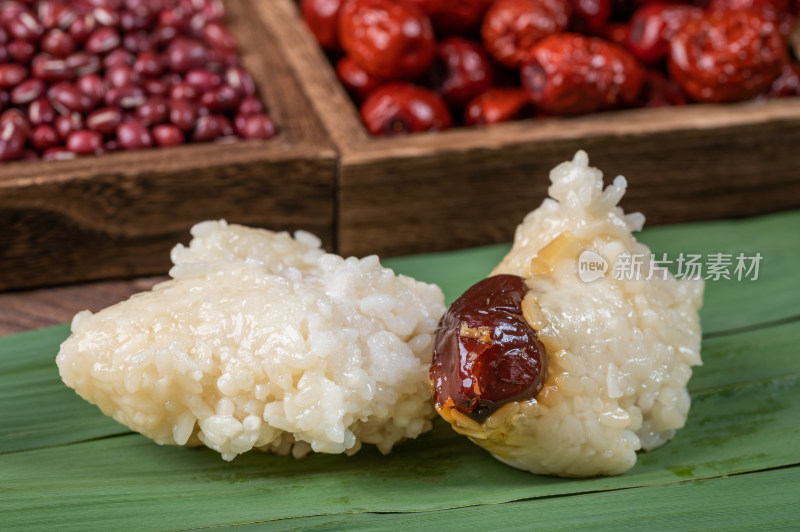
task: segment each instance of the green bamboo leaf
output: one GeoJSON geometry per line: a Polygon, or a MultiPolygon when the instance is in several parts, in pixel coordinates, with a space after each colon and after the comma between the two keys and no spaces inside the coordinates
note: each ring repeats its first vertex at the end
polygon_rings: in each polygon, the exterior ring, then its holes
{"type": "Polygon", "coordinates": [[[38,330],[0,339],[0,404],[4,406],[0,410],[0,453],[68,443],[130,432],[128,428],[101,414],[95,406],[88,403],[61,382],[54,359],[60,344],[70,333],[67,325],[38,330]]]}
{"type": "MultiPolygon", "coordinates": [[[[732,275],[730,280],[707,281],[706,296],[701,315],[704,334],[732,331],[761,324],[766,324],[800,316],[800,305],[797,298],[800,285],[800,243],[796,233],[800,225],[800,210],[747,219],[653,227],[645,230],[640,239],[649,245],[656,254],[667,253],[668,258],[675,258],[681,253],[695,253],[705,257],[711,253],[723,253],[735,257],[743,253],[745,257],[761,255],[758,280],[739,280],[732,275]]],[[[671,264],[671,270],[676,272],[676,264],[671,264]]]]}
{"type": "Polygon", "coordinates": [[[424,282],[437,284],[443,290],[447,303],[450,304],[471,286],[488,275],[510,249],[510,244],[501,244],[454,251],[427,254],[418,256],[396,257],[382,260],[382,264],[393,269],[398,273],[407,275],[424,282]]]}
{"type": "MultiPolygon", "coordinates": [[[[491,507],[483,505],[454,510],[399,514],[358,513],[333,516],[320,516],[290,519],[269,523],[270,530],[284,532],[308,530],[430,530],[459,532],[465,529],[465,523],[472,530],[494,530],[500,522],[504,531],[556,530],[743,530],[788,529],[796,527],[800,519],[800,507],[797,503],[796,487],[800,481],[800,467],[676,484],[526,501],[491,507]]],[[[221,528],[240,532],[263,529],[265,522],[240,524],[221,528]]]]}
{"type": "Polygon", "coordinates": [[[68,443],[130,432],[128,428],[101,414],[98,408],[86,402],[60,381],[57,369],[52,361],[49,367],[12,374],[0,379],[0,403],[3,407],[0,411],[0,453],[68,443]]]}
{"type": "Polygon", "coordinates": [[[433,433],[398,447],[391,455],[384,457],[371,448],[353,457],[317,455],[300,460],[251,452],[227,464],[211,451],[158,446],[138,435],[127,435],[76,444],[0,455],[0,468],[4,481],[0,493],[0,512],[9,524],[67,522],[83,530],[109,528],[112,523],[123,528],[187,528],[305,516],[373,512],[419,512],[674,483],[800,464],[796,415],[800,405],[800,376],[787,378],[717,389],[698,394],[687,426],[664,448],[640,455],[639,463],[629,472],[619,477],[576,480],[535,476],[503,465],[440,422],[433,433]]]}
{"type": "Polygon", "coordinates": [[[51,366],[54,361],[58,346],[69,335],[69,325],[63,325],[44,329],[25,332],[7,337],[0,337],[0,377],[6,377],[15,372],[51,366]]]}
{"type": "Polygon", "coordinates": [[[702,346],[703,365],[694,369],[693,375],[689,383],[689,391],[695,391],[757,380],[763,380],[790,375],[800,374],[800,319],[776,326],[704,339],[702,346]]]}

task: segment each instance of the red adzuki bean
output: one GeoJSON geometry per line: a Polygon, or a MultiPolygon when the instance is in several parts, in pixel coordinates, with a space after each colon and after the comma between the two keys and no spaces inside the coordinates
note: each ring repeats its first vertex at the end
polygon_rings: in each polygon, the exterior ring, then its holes
{"type": "Polygon", "coordinates": [[[11,161],[20,159],[23,155],[25,144],[25,140],[27,135],[23,129],[14,122],[9,121],[0,125],[0,161],[11,161]]]}
{"type": "Polygon", "coordinates": [[[56,110],[62,114],[66,114],[70,112],[85,113],[90,111],[92,106],[92,99],[88,96],[80,91],[76,86],[68,82],[61,82],[52,86],[48,91],[48,97],[56,110]]]}
{"type": "Polygon", "coordinates": [[[104,107],[93,112],[86,118],[86,125],[90,130],[99,132],[104,135],[110,135],[116,132],[117,127],[122,123],[123,117],[122,110],[116,107],[104,107]]]}
{"type": "Polygon", "coordinates": [[[17,64],[12,63],[8,64],[0,65],[0,88],[11,88],[15,87],[25,80],[28,74],[27,68],[17,64]]]}
{"type": "Polygon", "coordinates": [[[229,141],[234,134],[246,139],[265,139],[276,135],[276,127],[256,96],[255,80],[242,68],[235,52],[237,40],[224,24],[222,3],[215,0],[78,0],[69,3],[62,0],[0,0],[0,114],[2,160],[42,159],[58,160],[122,149],[137,149],[152,146],[174,146],[190,141],[229,141]]]}
{"type": "Polygon", "coordinates": [[[45,150],[42,157],[43,160],[59,160],[57,161],[74,159],[78,156],[75,153],[63,147],[56,147],[45,150]]]}
{"type": "Polygon", "coordinates": [[[42,96],[46,90],[46,85],[42,80],[34,78],[29,78],[17,85],[12,91],[10,97],[11,103],[22,106],[30,103],[42,96]]]}
{"type": "Polygon", "coordinates": [[[84,44],[95,29],[97,23],[91,13],[84,13],[84,14],[76,16],[69,26],[68,32],[73,39],[78,43],[84,44]]]}
{"type": "Polygon", "coordinates": [[[101,62],[99,57],[85,52],[77,52],[66,58],[67,67],[72,70],[74,75],[78,77],[99,72],[101,68],[101,62]]]}
{"type": "Polygon", "coordinates": [[[221,24],[217,22],[210,22],[203,27],[202,34],[204,41],[210,46],[215,49],[230,52],[236,50],[236,42],[232,34],[221,24]]]}
{"type": "Polygon", "coordinates": [[[20,11],[17,15],[6,22],[6,27],[8,31],[14,38],[25,41],[32,42],[37,40],[44,33],[44,29],[40,22],[30,13],[26,11],[20,11]]]}
{"type": "Polygon", "coordinates": [[[165,97],[155,96],[150,98],[143,104],[136,109],[136,115],[144,126],[149,126],[156,124],[161,124],[169,119],[169,102],[165,97]]]}
{"type": "Polygon", "coordinates": [[[47,82],[66,81],[74,78],[74,69],[69,67],[67,60],[55,58],[45,54],[40,54],[33,58],[31,65],[31,71],[33,76],[47,82]]]}
{"type": "Polygon", "coordinates": [[[120,45],[120,37],[116,29],[112,28],[101,28],[94,31],[88,38],[85,43],[85,47],[88,52],[95,54],[99,54],[106,53],[116,48],[120,45]]]}
{"type": "Polygon", "coordinates": [[[60,138],[65,141],[72,132],[84,129],[84,121],[82,117],[79,113],[74,113],[64,116],[57,116],[54,121],[55,130],[59,133],[60,138]]]}
{"type": "Polygon", "coordinates": [[[11,59],[21,64],[29,63],[36,53],[36,46],[31,42],[19,40],[14,40],[7,45],[7,52],[11,59]]]}
{"type": "Polygon", "coordinates": [[[35,127],[31,132],[30,141],[35,148],[41,151],[57,146],[61,140],[56,130],[51,125],[43,124],[35,127]]]}
{"type": "Polygon", "coordinates": [[[238,104],[237,115],[250,115],[264,113],[265,109],[261,102],[257,98],[251,97],[246,97],[238,104]]]}
{"type": "Polygon", "coordinates": [[[134,55],[123,49],[116,49],[108,54],[103,61],[103,66],[107,69],[122,65],[133,65],[135,60],[134,55]]]}
{"type": "Polygon", "coordinates": [[[185,76],[185,82],[200,92],[207,92],[219,87],[222,83],[222,78],[216,73],[203,69],[190,69],[185,76]]]}
{"type": "Polygon", "coordinates": [[[164,67],[161,56],[156,51],[142,51],[137,57],[133,67],[136,72],[143,76],[150,77],[155,77],[159,76],[163,73],[164,67]]]}
{"type": "Polygon", "coordinates": [[[0,116],[0,126],[3,126],[9,123],[13,123],[27,135],[30,132],[31,124],[27,116],[23,112],[18,109],[9,109],[0,116]]]}
{"type": "Polygon", "coordinates": [[[193,130],[199,116],[199,108],[197,104],[191,101],[185,100],[172,100],[170,106],[170,122],[183,131],[187,132],[193,130]]]}
{"type": "Polygon", "coordinates": [[[185,141],[185,137],[183,131],[174,125],[170,124],[161,124],[154,127],[152,133],[153,138],[158,145],[164,147],[182,145],[185,141]]]}
{"type": "Polygon", "coordinates": [[[103,146],[102,137],[99,133],[87,130],[81,130],[70,133],[66,142],[67,149],[79,155],[85,155],[96,154],[102,151],[103,146]]]}
{"type": "Polygon", "coordinates": [[[31,103],[28,108],[28,117],[31,123],[35,125],[48,124],[52,124],[56,117],[56,112],[46,97],[40,97],[31,103]]]}
{"type": "Polygon", "coordinates": [[[117,138],[122,148],[128,150],[133,150],[151,147],[153,143],[152,137],[148,129],[140,122],[132,119],[131,121],[121,124],[117,128],[117,138]]]}
{"type": "Polygon", "coordinates": [[[197,121],[193,134],[193,140],[202,142],[214,140],[220,137],[225,137],[233,135],[233,129],[228,119],[221,115],[208,115],[200,117],[197,121]]]}
{"type": "Polygon", "coordinates": [[[78,79],[76,85],[81,92],[91,98],[95,105],[103,100],[108,87],[104,80],[97,74],[88,74],[78,79]]]}
{"type": "Polygon", "coordinates": [[[211,112],[224,112],[235,109],[240,100],[240,96],[238,92],[227,84],[223,86],[201,94],[200,101],[201,106],[207,107],[211,112]]]}
{"type": "Polygon", "coordinates": [[[95,8],[92,12],[95,20],[99,25],[113,28],[118,26],[120,23],[120,12],[108,6],[100,6],[95,8]]]}
{"type": "Polygon", "coordinates": [[[257,114],[244,117],[244,120],[237,129],[238,135],[245,139],[269,139],[275,136],[276,129],[271,119],[266,114],[257,114]]]}
{"type": "Polygon", "coordinates": [[[119,65],[107,69],[106,71],[105,78],[111,87],[119,88],[119,87],[139,85],[141,82],[141,76],[131,66],[125,65],[119,65]]]}
{"type": "Polygon", "coordinates": [[[224,78],[225,78],[225,83],[235,89],[240,94],[246,96],[254,96],[256,92],[255,82],[251,76],[240,66],[232,66],[226,70],[224,78]]]}
{"type": "Polygon", "coordinates": [[[187,38],[176,38],[169,46],[166,52],[166,59],[169,66],[172,70],[179,73],[183,73],[193,68],[198,68],[203,67],[207,59],[207,49],[201,42],[187,38]]]}
{"type": "Polygon", "coordinates": [[[73,38],[67,33],[57,28],[49,31],[43,38],[40,44],[41,50],[54,56],[59,57],[65,57],[69,55],[75,50],[76,44],[73,38]]]}
{"type": "Polygon", "coordinates": [[[116,106],[125,109],[133,109],[143,104],[146,100],[146,96],[143,89],[137,86],[129,86],[115,87],[108,90],[105,97],[105,102],[107,106],[116,106]]]}
{"type": "Polygon", "coordinates": [[[122,42],[125,49],[133,54],[137,54],[146,51],[152,51],[154,43],[163,44],[171,38],[174,38],[174,35],[164,36],[158,33],[158,31],[151,36],[146,32],[127,33],[124,37],[122,42]]]}

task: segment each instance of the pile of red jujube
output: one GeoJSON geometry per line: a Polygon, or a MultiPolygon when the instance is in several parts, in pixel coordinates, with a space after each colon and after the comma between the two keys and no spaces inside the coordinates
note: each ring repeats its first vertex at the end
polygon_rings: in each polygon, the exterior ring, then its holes
{"type": "Polygon", "coordinates": [[[266,139],[274,136],[277,130],[259,100],[253,79],[240,65],[233,36],[224,25],[224,9],[219,0],[78,0],[0,1],[0,161],[39,159],[68,159],[91,154],[239,138],[266,139]]]}
{"type": "Polygon", "coordinates": [[[800,94],[800,66],[789,51],[788,37],[795,28],[800,2],[793,0],[702,0],[669,2],[641,0],[299,0],[305,22],[334,63],[338,77],[360,108],[361,119],[368,131],[379,136],[447,129],[457,122],[466,125],[489,124],[531,117],[571,116],[615,109],[680,105],[689,102],[729,102],[800,94]]]}

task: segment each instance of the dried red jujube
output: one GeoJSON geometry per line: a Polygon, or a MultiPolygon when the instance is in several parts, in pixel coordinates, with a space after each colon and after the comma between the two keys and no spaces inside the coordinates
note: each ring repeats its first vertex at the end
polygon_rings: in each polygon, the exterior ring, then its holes
{"type": "Polygon", "coordinates": [[[345,55],[336,63],[336,73],[340,81],[344,86],[357,101],[362,101],[374,90],[384,82],[383,80],[371,75],[358,65],[355,61],[345,55]]]}
{"type": "Polygon", "coordinates": [[[656,64],[666,58],[669,53],[670,43],[677,31],[686,25],[689,20],[702,18],[703,14],[703,9],[683,4],[671,2],[653,2],[642,6],[633,15],[630,21],[630,32],[628,38],[628,49],[641,61],[648,64],[656,64]]]}
{"type": "Polygon", "coordinates": [[[439,36],[458,35],[471,35],[478,32],[482,21],[485,14],[494,0],[405,0],[416,4],[421,7],[424,12],[430,16],[435,30],[439,36]]]}
{"type": "Polygon", "coordinates": [[[439,409],[449,406],[481,422],[506,403],[534,399],[544,385],[547,369],[547,359],[544,347],[536,333],[524,318],[521,306],[527,289],[523,278],[513,275],[496,275],[483,280],[470,288],[452,304],[440,321],[436,331],[430,376],[433,383],[434,401],[439,409]]]}
{"type": "Polygon", "coordinates": [[[344,0],[301,0],[301,11],[305,22],[320,44],[324,48],[331,51],[337,51],[340,49],[338,29],[338,20],[339,12],[344,0]]]}
{"type": "Polygon", "coordinates": [[[362,121],[369,132],[375,135],[393,136],[426,131],[437,131],[447,129],[452,125],[451,115],[445,103],[437,93],[409,83],[395,82],[381,86],[370,94],[361,107],[361,115],[362,121]]]}
{"type": "Polygon", "coordinates": [[[690,21],[677,32],[671,44],[668,66],[670,74],[688,97],[697,102],[729,102],[750,99],[766,91],[781,74],[784,64],[788,61],[786,45],[774,23],[751,11],[712,11],[699,19],[690,21]]]}
{"type": "Polygon", "coordinates": [[[430,19],[416,6],[400,0],[349,0],[341,9],[338,27],[341,45],[345,52],[367,72],[376,77],[384,79],[413,79],[423,74],[430,66],[434,58],[435,50],[435,41],[430,19]]]}
{"type": "Polygon", "coordinates": [[[494,80],[493,67],[482,47],[478,44],[459,37],[451,37],[441,41],[437,47],[437,53],[436,66],[432,69],[433,85],[451,107],[462,108],[473,98],[491,87],[494,80]]]}
{"type": "Polygon", "coordinates": [[[568,0],[496,0],[489,9],[482,24],[481,34],[484,45],[491,55],[501,64],[510,68],[518,68],[526,58],[531,47],[543,38],[563,31],[568,25],[571,8],[568,0]]]}
{"type": "Polygon", "coordinates": [[[522,82],[537,109],[551,115],[579,115],[633,104],[639,95],[643,79],[643,70],[633,56],[622,47],[601,39],[568,33],[562,33],[545,38],[533,47],[521,70],[522,82]]]}
{"type": "Polygon", "coordinates": [[[485,125],[511,121],[523,118],[530,115],[529,111],[532,107],[529,97],[524,89],[515,87],[507,88],[492,88],[473,98],[467,106],[464,115],[464,123],[469,126],[478,125],[485,125]]]}

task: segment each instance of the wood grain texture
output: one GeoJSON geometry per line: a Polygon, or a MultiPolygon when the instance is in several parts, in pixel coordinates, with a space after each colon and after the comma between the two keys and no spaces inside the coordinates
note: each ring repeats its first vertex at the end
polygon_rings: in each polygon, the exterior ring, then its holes
{"type": "Polygon", "coordinates": [[[250,141],[227,144],[188,145],[177,148],[118,153],[63,162],[0,164],[0,290],[95,279],[165,273],[169,265],[169,251],[176,242],[189,240],[188,228],[202,220],[224,218],[228,221],[279,230],[306,229],[320,236],[328,247],[333,245],[334,183],[337,156],[276,45],[273,35],[255,14],[254,3],[247,0],[226,1],[230,25],[240,44],[242,62],[254,77],[265,102],[281,131],[277,137],[268,141],[250,141]]]}
{"type": "Polygon", "coordinates": [[[694,105],[677,108],[618,111],[573,118],[515,122],[488,128],[463,128],[434,134],[385,139],[370,137],[360,123],[356,111],[321,50],[301,22],[296,6],[291,0],[277,0],[268,9],[262,5],[261,16],[274,29],[285,54],[340,153],[337,193],[337,243],[340,254],[407,254],[508,241],[524,215],[539,205],[549,187],[548,172],[553,166],[572,157],[579,148],[587,150],[593,163],[611,178],[618,174],[627,175],[630,185],[624,208],[644,211],[650,224],[657,224],[743,216],[800,207],[800,151],[800,98],[726,105],[694,105]]]}
{"type": "Polygon", "coordinates": [[[165,277],[148,277],[127,281],[106,281],[47,288],[0,293],[0,337],[30,330],[38,329],[70,322],[76,313],[83,310],[96,312],[126,299],[136,293],[148,290],[165,277]]]}

